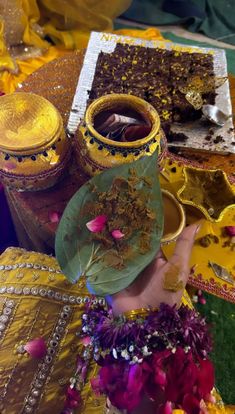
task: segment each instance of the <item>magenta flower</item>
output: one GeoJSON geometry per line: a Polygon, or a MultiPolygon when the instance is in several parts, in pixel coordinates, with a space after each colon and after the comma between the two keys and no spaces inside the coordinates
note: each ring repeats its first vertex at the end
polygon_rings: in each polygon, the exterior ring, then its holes
{"type": "Polygon", "coordinates": [[[86,346],[90,345],[92,341],[91,342],[91,337],[89,336],[88,336],[81,338],[81,341],[84,346],[86,346]]]}
{"type": "Polygon", "coordinates": [[[94,219],[86,223],[88,230],[94,233],[98,232],[102,232],[104,228],[107,221],[107,216],[105,215],[99,215],[94,219]]]}
{"type": "Polygon", "coordinates": [[[214,368],[212,362],[209,360],[201,360],[200,363],[198,371],[197,380],[197,390],[198,394],[201,399],[203,398],[211,392],[214,386],[215,379],[214,368]]]}
{"type": "Polygon", "coordinates": [[[47,350],[47,347],[44,339],[40,337],[28,342],[24,347],[25,351],[27,351],[30,356],[34,358],[39,359],[43,358],[46,354],[47,350]]]}
{"type": "Polygon", "coordinates": [[[56,211],[52,211],[54,212],[49,212],[49,219],[51,223],[58,223],[60,220],[61,214],[56,211]]]}
{"type": "MultiPolygon", "coordinates": [[[[81,402],[81,397],[80,393],[76,388],[72,388],[69,386],[68,385],[66,396],[65,409],[69,409],[71,410],[77,408],[78,406],[81,402]]],[[[71,412],[70,410],[69,412],[71,412]]]]}
{"type": "Polygon", "coordinates": [[[116,229],[111,232],[111,233],[113,237],[113,238],[118,239],[120,239],[125,236],[124,233],[123,233],[118,229],[116,229]]]}
{"type": "Polygon", "coordinates": [[[225,226],[225,230],[227,234],[231,237],[234,237],[235,235],[235,226],[225,226]]]}
{"type": "Polygon", "coordinates": [[[185,395],[183,400],[182,407],[186,413],[193,414],[198,414],[201,412],[200,405],[200,400],[199,400],[191,393],[189,393],[185,395]]]}
{"type": "Polygon", "coordinates": [[[159,385],[160,387],[164,389],[167,380],[166,379],[166,373],[161,369],[157,367],[155,369],[155,373],[154,377],[155,383],[159,385]]]}
{"type": "Polygon", "coordinates": [[[159,413],[162,414],[172,414],[173,410],[172,407],[172,403],[169,401],[167,401],[164,405],[160,407],[159,413]]]}

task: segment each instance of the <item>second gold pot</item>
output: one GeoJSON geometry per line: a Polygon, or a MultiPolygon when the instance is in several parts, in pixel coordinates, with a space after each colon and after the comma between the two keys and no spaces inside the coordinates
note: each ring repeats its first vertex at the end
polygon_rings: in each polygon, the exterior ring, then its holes
{"type": "Polygon", "coordinates": [[[99,98],[91,103],[86,112],[84,123],[80,125],[75,140],[76,157],[79,164],[85,172],[92,176],[98,174],[104,170],[110,168],[126,163],[131,163],[143,156],[148,155],[152,155],[155,150],[158,150],[159,158],[159,162],[163,152],[164,142],[164,134],[160,127],[160,119],[156,110],[147,102],[135,96],[124,94],[112,94],[99,98]],[[151,125],[151,132],[144,138],[129,142],[125,142],[115,141],[107,138],[98,133],[94,126],[94,120],[97,115],[103,111],[112,110],[114,111],[121,107],[136,111],[151,125]]]}

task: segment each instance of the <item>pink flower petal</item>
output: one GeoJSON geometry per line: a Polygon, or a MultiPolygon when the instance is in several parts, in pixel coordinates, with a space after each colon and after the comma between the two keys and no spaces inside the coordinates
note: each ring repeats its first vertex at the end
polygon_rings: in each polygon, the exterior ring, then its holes
{"type": "Polygon", "coordinates": [[[28,342],[24,347],[24,348],[29,354],[31,357],[39,359],[45,356],[47,351],[47,347],[44,339],[42,338],[37,338],[33,340],[28,342]]]}
{"type": "Polygon", "coordinates": [[[226,232],[229,236],[234,237],[235,235],[235,226],[226,226],[224,227],[226,232]]]}
{"type": "Polygon", "coordinates": [[[59,213],[55,211],[51,212],[49,212],[49,216],[50,222],[54,223],[58,223],[60,221],[60,217],[61,217],[60,213],[59,213]]]}
{"type": "Polygon", "coordinates": [[[216,402],[216,397],[214,396],[210,393],[208,394],[204,397],[204,400],[207,402],[211,402],[209,403],[215,404],[216,402]]]}
{"type": "Polygon", "coordinates": [[[116,239],[120,239],[125,236],[124,233],[123,233],[118,229],[115,230],[114,229],[111,233],[113,237],[114,238],[116,239]]]}
{"type": "Polygon", "coordinates": [[[81,338],[81,341],[84,346],[87,346],[91,344],[91,338],[88,336],[81,338]]]}
{"type": "Polygon", "coordinates": [[[104,228],[107,221],[107,216],[105,215],[99,215],[94,219],[85,224],[86,225],[89,231],[96,233],[97,232],[102,232],[102,231],[104,228]]]}
{"type": "Polygon", "coordinates": [[[172,403],[169,401],[168,401],[162,406],[161,406],[160,410],[159,410],[161,414],[172,414],[172,403]]]}
{"type": "Polygon", "coordinates": [[[157,367],[156,371],[155,372],[154,378],[156,383],[162,387],[164,387],[165,386],[167,381],[166,378],[166,373],[161,369],[157,367]]]}
{"type": "Polygon", "coordinates": [[[207,304],[206,303],[206,299],[204,297],[200,296],[199,299],[199,303],[203,305],[207,304]]]}

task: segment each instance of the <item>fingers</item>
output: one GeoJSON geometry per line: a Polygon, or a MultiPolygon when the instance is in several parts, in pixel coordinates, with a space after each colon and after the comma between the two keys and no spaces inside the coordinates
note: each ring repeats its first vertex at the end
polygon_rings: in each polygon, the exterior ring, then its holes
{"type": "Polygon", "coordinates": [[[173,255],[169,261],[170,263],[175,264],[179,266],[182,272],[184,272],[188,273],[188,270],[190,258],[194,242],[195,236],[198,231],[200,226],[198,224],[194,224],[185,228],[183,232],[181,234],[176,243],[175,249],[173,255]]]}
{"type": "Polygon", "coordinates": [[[158,266],[160,266],[166,263],[167,261],[167,260],[162,250],[163,249],[160,249],[157,254],[154,260],[158,266]]]}

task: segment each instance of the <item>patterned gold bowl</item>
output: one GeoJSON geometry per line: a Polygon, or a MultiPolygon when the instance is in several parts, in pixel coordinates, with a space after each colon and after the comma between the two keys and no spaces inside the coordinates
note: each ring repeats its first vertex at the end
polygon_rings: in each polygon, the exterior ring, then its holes
{"type": "Polygon", "coordinates": [[[77,134],[75,138],[75,147],[77,160],[85,172],[92,176],[97,174],[106,169],[114,167],[124,163],[129,163],[134,161],[145,155],[151,155],[154,151],[158,149],[158,154],[163,153],[162,149],[164,141],[163,132],[160,128],[160,119],[156,110],[147,102],[135,96],[124,94],[110,94],[97,99],[91,103],[86,112],[84,123],[80,126],[77,134]],[[132,142],[118,142],[107,138],[98,133],[94,126],[94,120],[97,115],[103,111],[108,110],[114,110],[122,106],[137,112],[151,124],[151,131],[146,137],[132,142]]]}
{"type": "Polygon", "coordinates": [[[184,185],[177,191],[177,196],[180,202],[198,211],[208,220],[212,222],[217,222],[221,221],[228,210],[235,207],[235,192],[234,187],[230,184],[226,174],[221,170],[208,170],[191,167],[186,167],[183,169],[184,179],[184,185]]]}
{"type": "Polygon", "coordinates": [[[162,193],[164,213],[164,227],[163,236],[161,240],[161,244],[166,244],[176,240],[181,233],[185,226],[185,221],[186,221],[184,209],[182,205],[181,205],[173,194],[166,190],[162,189],[162,193]]]}
{"type": "Polygon", "coordinates": [[[64,131],[62,119],[58,111],[50,102],[38,95],[26,93],[15,93],[0,97],[0,180],[6,185],[19,191],[34,190],[39,190],[53,186],[61,177],[70,154],[70,145],[64,131]]]}

